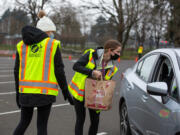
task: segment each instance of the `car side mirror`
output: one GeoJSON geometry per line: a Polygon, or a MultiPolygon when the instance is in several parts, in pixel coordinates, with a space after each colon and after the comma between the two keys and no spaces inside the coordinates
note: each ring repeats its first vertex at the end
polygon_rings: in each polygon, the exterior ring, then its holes
{"type": "Polygon", "coordinates": [[[147,86],[147,92],[152,95],[163,96],[167,96],[168,92],[168,87],[166,83],[164,82],[152,82],[154,83],[149,83],[147,86]]]}

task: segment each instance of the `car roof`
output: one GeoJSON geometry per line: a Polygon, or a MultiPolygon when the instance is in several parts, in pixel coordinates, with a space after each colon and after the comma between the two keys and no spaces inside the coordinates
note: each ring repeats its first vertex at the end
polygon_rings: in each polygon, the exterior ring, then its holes
{"type": "Polygon", "coordinates": [[[177,55],[180,56],[180,48],[164,48],[162,49],[157,49],[150,52],[151,53],[165,53],[170,55],[171,54],[176,52],[177,55]]]}

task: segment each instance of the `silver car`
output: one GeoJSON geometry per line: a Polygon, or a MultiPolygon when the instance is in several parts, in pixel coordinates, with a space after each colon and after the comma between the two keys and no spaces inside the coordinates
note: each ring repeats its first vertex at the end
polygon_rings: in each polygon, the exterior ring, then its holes
{"type": "Polygon", "coordinates": [[[136,63],[134,67],[128,69],[122,74],[122,78],[120,92],[119,112],[120,116],[120,134],[123,135],[180,135],[180,88],[180,49],[158,49],[147,54],[143,57],[136,63]]]}

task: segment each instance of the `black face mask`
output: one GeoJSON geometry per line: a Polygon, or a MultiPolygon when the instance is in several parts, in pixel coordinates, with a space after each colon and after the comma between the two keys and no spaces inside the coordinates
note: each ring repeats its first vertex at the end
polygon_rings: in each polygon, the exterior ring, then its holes
{"type": "Polygon", "coordinates": [[[117,60],[120,56],[116,54],[113,56],[111,54],[111,60],[117,60]]]}

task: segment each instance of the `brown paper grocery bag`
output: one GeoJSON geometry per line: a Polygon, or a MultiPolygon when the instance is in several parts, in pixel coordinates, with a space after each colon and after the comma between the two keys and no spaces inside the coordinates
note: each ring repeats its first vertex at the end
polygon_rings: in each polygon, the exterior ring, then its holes
{"type": "Polygon", "coordinates": [[[102,80],[96,80],[88,78],[86,79],[85,88],[85,107],[97,110],[109,110],[111,108],[113,95],[115,87],[115,81],[111,80],[105,81],[101,79],[102,80]]]}

